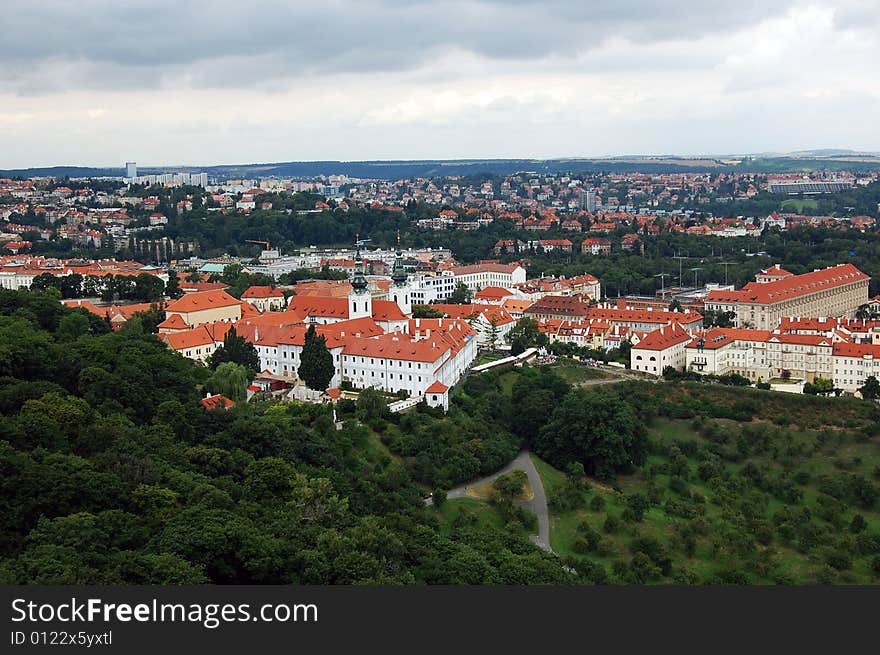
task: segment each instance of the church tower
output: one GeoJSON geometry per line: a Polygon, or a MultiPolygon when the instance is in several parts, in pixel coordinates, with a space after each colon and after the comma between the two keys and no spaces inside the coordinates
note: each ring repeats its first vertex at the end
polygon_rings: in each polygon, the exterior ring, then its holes
{"type": "Polygon", "coordinates": [[[393,282],[392,286],[390,290],[391,298],[399,307],[404,315],[411,316],[412,312],[412,291],[408,281],[408,276],[403,265],[402,252],[400,248],[400,236],[398,231],[397,240],[397,248],[395,261],[391,278],[393,282]]]}
{"type": "Polygon", "coordinates": [[[357,241],[356,257],[354,274],[351,280],[352,289],[348,297],[348,309],[349,319],[354,319],[372,316],[372,298],[368,288],[368,282],[365,276],[360,249],[361,242],[358,236],[357,241]]]}

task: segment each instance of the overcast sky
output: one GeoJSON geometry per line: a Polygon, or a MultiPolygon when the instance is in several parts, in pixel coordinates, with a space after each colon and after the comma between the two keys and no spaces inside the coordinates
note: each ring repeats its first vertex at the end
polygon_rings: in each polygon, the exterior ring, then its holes
{"type": "Polygon", "coordinates": [[[836,147],[880,151],[880,3],[876,0],[777,1],[739,0],[477,0],[327,0],[320,2],[237,0],[4,0],[0,61],[0,168],[64,164],[121,166],[128,159],[143,165],[240,163],[315,160],[601,156],[627,154],[718,154],[836,147]]]}

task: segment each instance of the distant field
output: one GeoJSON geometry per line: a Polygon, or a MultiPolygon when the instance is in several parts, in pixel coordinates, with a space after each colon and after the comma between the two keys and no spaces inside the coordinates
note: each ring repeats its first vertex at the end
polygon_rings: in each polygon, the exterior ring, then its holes
{"type": "Polygon", "coordinates": [[[552,366],[553,370],[567,381],[574,385],[589,380],[604,379],[608,377],[608,374],[600,369],[590,367],[574,361],[566,360],[561,360],[558,363],[552,366]]]}
{"type": "Polygon", "coordinates": [[[788,199],[782,202],[781,206],[783,210],[802,212],[806,209],[816,209],[818,206],[818,202],[814,199],[807,198],[803,199],[788,199]]]}

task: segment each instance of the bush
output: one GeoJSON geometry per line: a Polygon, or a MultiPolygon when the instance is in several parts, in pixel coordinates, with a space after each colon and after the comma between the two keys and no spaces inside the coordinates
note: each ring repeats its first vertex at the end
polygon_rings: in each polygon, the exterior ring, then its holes
{"type": "Polygon", "coordinates": [[[608,514],[604,522],[603,527],[603,532],[610,534],[615,532],[619,529],[620,525],[620,521],[614,515],[608,514]]]}
{"type": "Polygon", "coordinates": [[[497,491],[502,497],[512,499],[521,497],[523,495],[525,486],[528,480],[527,474],[523,471],[517,470],[498,477],[493,483],[493,489],[497,491]]]}

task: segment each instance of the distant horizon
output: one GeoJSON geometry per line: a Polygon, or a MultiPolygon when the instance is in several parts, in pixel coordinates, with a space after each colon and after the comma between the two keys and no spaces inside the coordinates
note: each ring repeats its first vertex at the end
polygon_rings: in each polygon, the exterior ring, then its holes
{"type": "Polygon", "coordinates": [[[283,165],[288,164],[310,164],[327,162],[350,163],[408,163],[431,162],[469,162],[548,161],[558,162],[571,161],[597,161],[678,159],[683,161],[735,159],[752,157],[761,158],[784,158],[833,159],[843,156],[880,157],[880,150],[826,147],[818,147],[787,151],[767,150],[756,152],[698,154],[663,153],[649,154],[619,154],[541,157],[531,156],[453,157],[368,158],[281,159],[273,161],[246,161],[242,159],[228,162],[198,163],[142,163],[134,157],[117,164],[66,163],[2,166],[1,171],[37,170],[58,168],[113,169],[124,170],[126,162],[134,161],[139,169],[210,168],[226,168],[283,165]]]}

